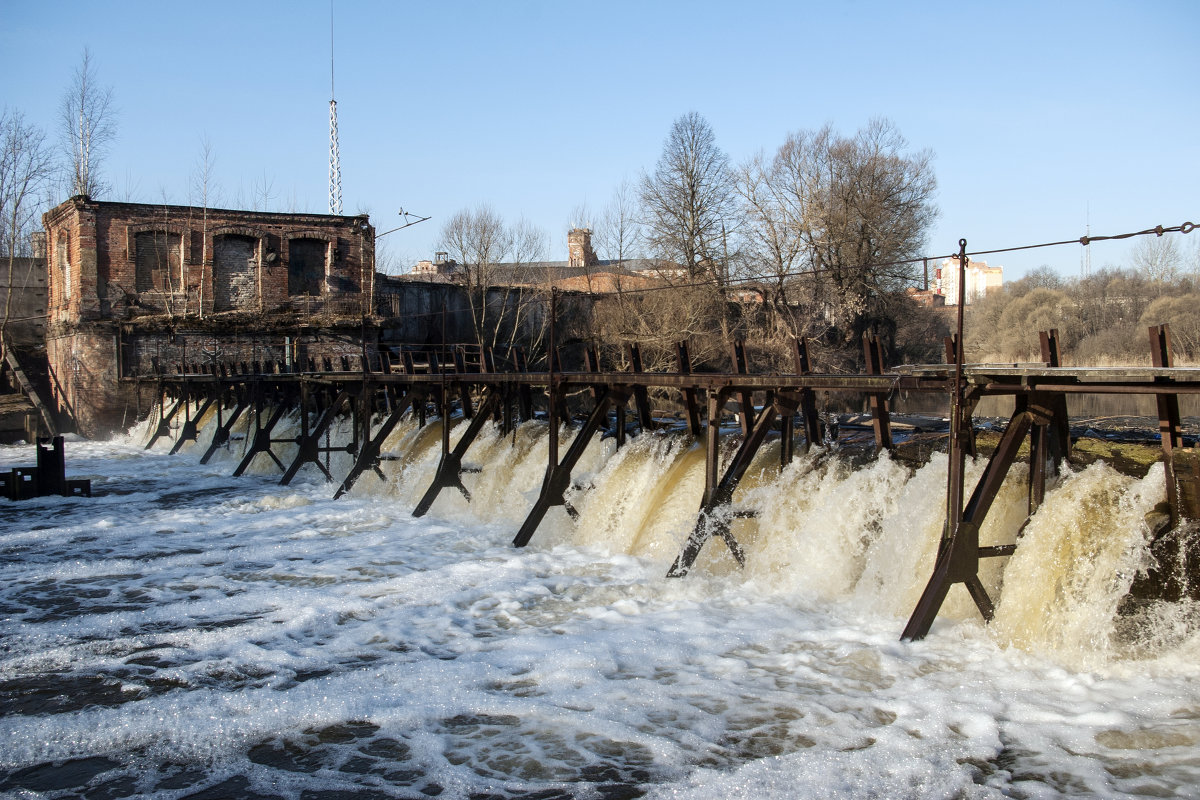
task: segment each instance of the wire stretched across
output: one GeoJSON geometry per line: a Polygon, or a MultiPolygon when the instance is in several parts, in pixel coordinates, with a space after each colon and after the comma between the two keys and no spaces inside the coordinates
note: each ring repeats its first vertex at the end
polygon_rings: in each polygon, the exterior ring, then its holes
{"type": "MultiPolygon", "coordinates": [[[[984,250],[970,251],[966,255],[971,257],[1076,244],[1086,247],[1095,242],[1122,240],[1149,235],[1161,236],[1167,233],[1191,233],[1197,226],[1189,221],[1173,226],[1158,225],[1152,228],[1113,235],[1082,236],[1078,238],[984,250]]],[[[597,300],[665,291],[721,285],[715,278],[707,277],[683,282],[668,282],[658,286],[627,289],[617,292],[595,294],[597,300]]],[[[726,286],[750,285],[783,279],[817,275],[822,274],[820,269],[806,269],[782,271],[765,279],[759,276],[747,276],[728,279],[721,283],[726,286]]],[[[944,255],[924,256],[901,260],[869,264],[848,265],[845,269],[850,270],[868,268],[876,270],[892,267],[912,265],[926,261],[935,261],[959,256],[957,252],[944,255]]],[[[405,315],[410,318],[438,317],[442,312],[426,312],[405,315]]]]}

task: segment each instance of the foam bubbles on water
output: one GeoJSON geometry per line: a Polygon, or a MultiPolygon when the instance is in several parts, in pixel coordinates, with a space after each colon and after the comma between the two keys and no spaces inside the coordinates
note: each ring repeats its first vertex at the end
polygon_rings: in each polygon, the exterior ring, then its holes
{"type": "MultiPolygon", "coordinates": [[[[68,471],[103,477],[107,495],[0,508],[0,738],[0,791],[19,796],[276,796],[605,797],[947,797],[1186,796],[1200,781],[1200,691],[1195,680],[1199,644],[1180,604],[1154,611],[1160,623],[1135,650],[1113,620],[1122,585],[1144,561],[1143,513],[1162,493],[1160,472],[1135,481],[1098,466],[1063,476],[1024,533],[1015,557],[987,560],[984,581],[1001,606],[996,624],[984,627],[969,600],[953,596],[925,642],[900,643],[897,635],[930,573],[945,511],[945,457],[915,469],[885,456],[855,469],[835,451],[813,450],[779,471],[776,449],[764,448],[733,504],[758,516],[730,523],[749,554],[746,571],[735,570],[723,544],[711,542],[688,579],[662,577],[693,525],[703,485],[703,450],[685,436],[646,434],[618,451],[609,440],[591,442],[568,494],[581,519],[555,508],[524,551],[508,544],[541,485],[547,451],[545,422],[527,422],[505,437],[489,426],[467,454],[469,501],[446,489],[426,519],[410,517],[440,455],[441,428],[431,425],[401,424],[385,444],[384,481],[369,475],[338,502],[313,467],[284,489],[271,471],[230,479],[245,439],[236,439],[205,467],[196,462],[201,441],[186,455],[141,452],[148,430],[114,443],[77,443],[68,453],[68,471]]],[[[1024,518],[1024,475],[1018,469],[1003,488],[981,536],[984,544],[1012,543],[1024,518]]],[[[0,447],[0,460],[21,464],[32,450],[0,447]]],[[[970,463],[969,485],[984,467],[970,463]]]]}

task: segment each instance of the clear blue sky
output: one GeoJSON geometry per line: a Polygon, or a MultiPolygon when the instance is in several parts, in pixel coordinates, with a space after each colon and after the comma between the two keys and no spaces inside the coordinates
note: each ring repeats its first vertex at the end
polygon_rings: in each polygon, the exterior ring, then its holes
{"type": "MultiPolygon", "coordinates": [[[[789,132],[826,124],[850,134],[875,115],[891,118],[915,148],[934,151],[940,216],[928,246],[932,255],[954,251],[961,236],[976,250],[1076,238],[1090,221],[1094,235],[1200,220],[1200,2],[847,2],[823,3],[595,2],[334,2],[337,94],[345,213],[369,212],[379,233],[397,225],[400,207],[433,219],[380,240],[401,267],[432,255],[442,222],[459,209],[489,203],[511,221],[524,217],[551,233],[555,258],[565,258],[565,231],[581,203],[598,213],[619,183],[652,169],[672,120],[691,109],[705,115],[733,162],[778,146],[789,132]]],[[[328,2],[39,2],[0,0],[0,102],[53,131],[62,95],[86,45],[119,110],[118,137],[103,167],[117,198],[186,203],[203,136],[211,142],[221,205],[249,204],[255,182],[272,182],[277,208],[326,212],[331,9],[328,2]]],[[[1044,263],[1067,275],[1079,274],[1079,246],[989,258],[1012,279],[1044,263]]],[[[1124,262],[1128,244],[1095,245],[1093,267],[1124,262]]],[[[1200,231],[1181,241],[1191,253],[1200,231]]]]}

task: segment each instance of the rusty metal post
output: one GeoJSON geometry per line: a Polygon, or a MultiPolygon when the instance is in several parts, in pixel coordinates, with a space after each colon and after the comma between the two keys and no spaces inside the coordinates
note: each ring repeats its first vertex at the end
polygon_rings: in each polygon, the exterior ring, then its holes
{"type": "Polygon", "coordinates": [[[331,450],[346,451],[346,446],[334,448],[329,444],[328,433],[332,424],[336,417],[353,397],[352,393],[343,387],[330,404],[323,409],[312,426],[305,425],[302,434],[297,440],[298,449],[295,457],[280,480],[280,485],[289,485],[302,466],[307,463],[314,463],[325,476],[328,482],[335,481],[326,463],[322,464],[319,457],[323,450],[327,455],[331,450]],[[319,443],[322,436],[327,436],[326,446],[322,448],[319,443]]]}
{"type": "MultiPolygon", "coordinates": [[[[364,471],[371,468],[382,478],[384,477],[379,467],[379,459],[382,446],[409,405],[407,397],[393,405],[392,413],[385,418],[373,437],[366,437],[358,449],[354,465],[335,493],[335,500],[350,490],[364,471]]],[[[426,387],[411,386],[408,390],[414,405],[418,404],[423,408],[428,391],[426,387]]],[[[355,425],[356,431],[359,425],[355,425]]]]}
{"type": "Polygon", "coordinates": [[[471,495],[462,482],[462,458],[483,428],[492,413],[500,404],[503,394],[495,387],[488,387],[486,396],[467,429],[452,450],[444,451],[432,483],[412,512],[414,517],[420,517],[427,513],[443,488],[452,487],[457,488],[467,500],[471,501],[471,495]]]}
{"type": "Polygon", "coordinates": [[[239,381],[235,390],[236,405],[234,410],[224,421],[219,420],[217,429],[208,448],[200,460],[200,464],[207,464],[216,450],[228,442],[232,428],[251,404],[251,392],[244,383],[239,381]]]}
{"type": "MultiPolygon", "coordinates": [[[[887,399],[887,393],[871,392],[868,397],[872,414],[872,422],[877,450],[891,449],[893,445],[887,399]]],[[[885,368],[882,347],[878,337],[864,332],[863,337],[864,353],[868,375],[883,375],[885,368]]]]}
{"type": "MultiPolygon", "coordinates": [[[[643,385],[634,385],[633,391],[639,426],[643,432],[655,428],[647,388],[643,385]]],[[[644,372],[643,364],[640,347],[632,343],[626,343],[626,353],[630,366],[631,373],[640,374],[644,372]]]]}
{"type": "MultiPolygon", "coordinates": [[[[570,484],[572,470],[582,456],[592,437],[607,418],[608,409],[613,405],[628,402],[630,395],[629,387],[613,386],[608,388],[592,410],[561,461],[555,457],[549,461],[540,494],[529,514],[513,541],[515,547],[525,547],[551,506],[567,504],[564,495],[570,484]]],[[[569,513],[574,511],[568,506],[569,513]]]]}
{"type": "MultiPolygon", "coordinates": [[[[1167,393],[1155,394],[1159,420],[1159,429],[1165,474],[1167,499],[1169,507],[1171,528],[1179,522],[1178,491],[1175,477],[1174,452],[1182,443],[1180,431],[1180,415],[1177,395],[1167,393]]],[[[1169,325],[1151,326],[1149,330],[1153,366],[1157,368],[1168,368],[1173,366],[1173,358],[1169,325]]],[[[1155,383],[1166,381],[1156,378],[1155,383]]]]}
{"type": "MultiPolygon", "coordinates": [[[[823,438],[819,416],[816,409],[815,394],[812,389],[805,388],[800,391],[800,408],[803,418],[806,441],[806,447],[822,442],[823,438]]],[[[806,338],[801,338],[793,341],[793,354],[796,372],[800,375],[808,375],[812,373],[806,338]]]]}
{"type": "MultiPolygon", "coordinates": [[[[687,411],[689,430],[693,436],[699,437],[701,433],[701,427],[699,406],[697,400],[697,389],[689,386],[682,389],[684,399],[687,411]]],[[[692,371],[689,351],[686,341],[680,341],[676,347],[679,375],[690,375],[692,371]]]]}
{"type": "MultiPolygon", "coordinates": [[[[740,409],[739,419],[742,430],[743,437],[748,437],[754,424],[755,413],[753,401],[753,392],[743,390],[738,393],[740,409]]],[[[735,373],[742,375],[748,374],[748,363],[745,351],[744,341],[736,340],[731,344],[731,358],[735,373]]]]}

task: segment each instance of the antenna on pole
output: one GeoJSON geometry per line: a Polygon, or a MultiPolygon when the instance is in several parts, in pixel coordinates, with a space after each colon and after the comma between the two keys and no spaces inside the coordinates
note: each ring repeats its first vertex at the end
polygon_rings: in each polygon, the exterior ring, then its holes
{"type": "Polygon", "coordinates": [[[331,66],[330,132],[329,181],[329,214],[342,215],[342,201],[341,178],[334,77],[334,29],[333,0],[330,0],[331,66]]]}

